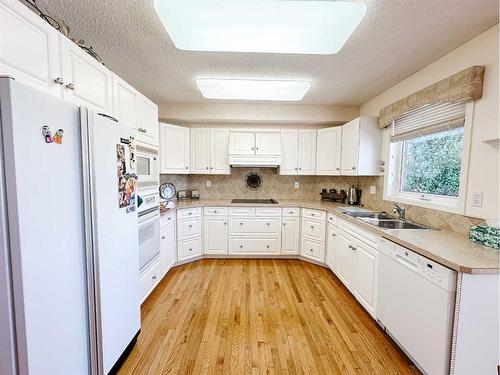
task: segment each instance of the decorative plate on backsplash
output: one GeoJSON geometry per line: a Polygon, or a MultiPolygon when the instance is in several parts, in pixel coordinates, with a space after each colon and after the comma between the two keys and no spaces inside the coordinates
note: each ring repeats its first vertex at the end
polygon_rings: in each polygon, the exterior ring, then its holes
{"type": "Polygon", "coordinates": [[[245,178],[245,185],[248,189],[253,190],[258,190],[262,187],[262,183],[263,181],[262,177],[259,173],[255,172],[250,172],[252,173],[247,174],[245,178]]]}

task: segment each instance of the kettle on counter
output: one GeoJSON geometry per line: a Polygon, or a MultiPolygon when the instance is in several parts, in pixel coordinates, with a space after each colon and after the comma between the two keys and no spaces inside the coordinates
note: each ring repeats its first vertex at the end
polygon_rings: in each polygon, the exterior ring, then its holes
{"type": "Polygon", "coordinates": [[[349,205],[360,205],[361,201],[361,196],[362,190],[356,187],[352,186],[352,187],[348,189],[347,196],[347,201],[349,205]]]}

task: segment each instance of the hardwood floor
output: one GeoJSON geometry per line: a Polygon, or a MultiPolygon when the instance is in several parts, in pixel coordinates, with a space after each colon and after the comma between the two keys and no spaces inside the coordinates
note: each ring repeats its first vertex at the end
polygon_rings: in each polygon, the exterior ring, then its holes
{"type": "Polygon", "coordinates": [[[142,307],[142,330],[135,347],[121,368],[119,374],[262,374],[414,374],[419,373],[404,354],[387,337],[335,276],[328,269],[298,260],[226,259],[205,259],[172,269],[142,307]]]}

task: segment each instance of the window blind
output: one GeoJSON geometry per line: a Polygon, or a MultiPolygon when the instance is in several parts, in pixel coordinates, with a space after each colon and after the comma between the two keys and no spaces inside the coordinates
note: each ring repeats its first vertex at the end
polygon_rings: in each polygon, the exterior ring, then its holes
{"type": "Polygon", "coordinates": [[[391,142],[399,142],[456,128],[463,127],[465,122],[466,106],[466,102],[449,102],[426,105],[406,113],[393,121],[393,133],[391,138],[391,142]]]}

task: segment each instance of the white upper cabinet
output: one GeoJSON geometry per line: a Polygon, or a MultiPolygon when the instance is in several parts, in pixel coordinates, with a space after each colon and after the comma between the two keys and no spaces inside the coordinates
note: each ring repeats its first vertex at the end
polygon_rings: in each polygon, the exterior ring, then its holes
{"type": "Polygon", "coordinates": [[[255,133],[249,131],[242,132],[244,131],[235,131],[231,130],[230,135],[230,142],[229,153],[233,155],[255,155],[255,133]]]}
{"type": "Polygon", "coordinates": [[[59,32],[32,12],[18,0],[3,0],[0,4],[0,75],[12,76],[19,81],[56,96],[60,96],[63,82],[61,72],[60,59],[59,32]]]}
{"type": "Polygon", "coordinates": [[[67,38],[61,35],[61,46],[63,89],[63,98],[78,105],[87,105],[103,112],[111,113],[113,108],[112,93],[112,73],[103,65],[89,55],[77,45],[67,38]]]}
{"type": "Polygon", "coordinates": [[[189,128],[172,125],[168,124],[160,123],[160,173],[171,174],[188,174],[190,169],[189,141],[189,128]]]}
{"type": "Polygon", "coordinates": [[[316,149],[316,129],[299,129],[299,135],[298,166],[298,175],[315,175],[316,149]]]}
{"type": "Polygon", "coordinates": [[[229,152],[229,129],[213,128],[211,131],[211,149],[210,147],[211,173],[214,174],[230,174],[229,160],[228,156],[229,152]]]}
{"type": "Polygon", "coordinates": [[[280,175],[298,175],[298,143],[299,133],[298,129],[281,129],[282,157],[282,161],[279,171],[280,175]]]}
{"type": "Polygon", "coordinates": [[[138,110],[138,92],[130,85],[118,76],[114,74],[113,78],[114,94],[114,113],[119,122],[135,129],[137,129],[138,110]]]}
{"type": "Polygon", "coordinates": [[[210,174],[210,129],[204,128],[192,128],[190,138],[190,143],[191,157],[190,155],[191,168],[190,172],[194,174],[210,174]]]}
{"type": "Polygon", "coordinates": [[[262,132],[264,133],[257,132],[255,135],[255,155],[281,155],[281,137],[280,132],[262,132]]]}
{"type": "Polygon", "coordinates": [[[364,116],[355,119],[342,126],[341,175],[356,175],[360,176],[364,175],[371,176],[380,174],[380,159],[382,144],[382,132],[378,125],[378,117],[368,117],[364,116]]]}
{"type": "Polygon", "coordinates": [[[159,135],[158,112],[158,106],[153,102],[141,94],[139,94],[138,99],[138,107],[137,130],[136,139],[141,142],[149,144],[155,146],[159,146],[159,135]]]}
{"type": "Polygon", "coordinates": [[[196,174],[229,174],[230,172],[228,157],[228,152],[229,130],[216,128],[211,129],[207,128],[193,128],[191,131],[191,141],[190,145],[191,153],[191,173],[196,174]]]}
{"type": "Polygon", "coordinates": [[[316,167],[316,175],[340,175],[342,138],[342,127],[335,127],[331,128],[321,129],[317,131],[316,167]]]}

